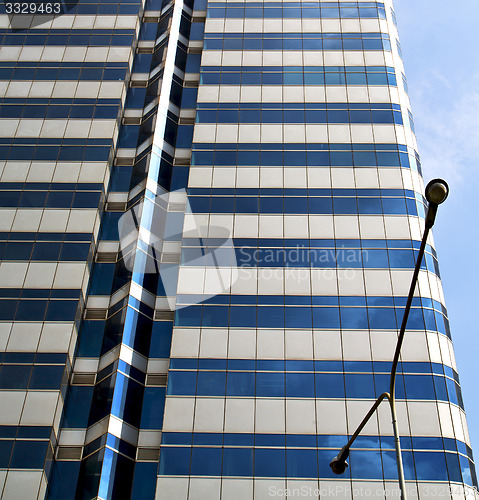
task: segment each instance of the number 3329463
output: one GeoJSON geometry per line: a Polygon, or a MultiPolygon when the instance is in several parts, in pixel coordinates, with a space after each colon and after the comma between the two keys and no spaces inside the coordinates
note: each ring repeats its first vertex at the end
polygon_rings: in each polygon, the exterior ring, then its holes
{"type": "Polygon", "coordinates": [[[5,2],[5,12],[8,14],[57,14],[61,12],[61,3],[21,3],[5,2]]]}

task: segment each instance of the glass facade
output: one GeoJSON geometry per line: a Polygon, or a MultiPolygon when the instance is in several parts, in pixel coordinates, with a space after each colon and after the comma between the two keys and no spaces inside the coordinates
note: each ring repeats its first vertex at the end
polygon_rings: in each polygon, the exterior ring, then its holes
{"type": "MultiPolygon", "coordinates": [[[[399,497],[392,425],[386,404],[373,417],[351,450],[349,467],[343,476],[335,476],[328,466],[378,396],[388,388],[392,357],[424,226],[426,199],[392,2],[254,2],[202,0],[4,2],[0,10],[0,500],[261,500],[292,497],[357,499],[399,497]]],[[[398,421],[408,493],[411,498],[477,499],[477,483],[434,242],[430,236],[411,311],[397,377],[398,421]]]]}

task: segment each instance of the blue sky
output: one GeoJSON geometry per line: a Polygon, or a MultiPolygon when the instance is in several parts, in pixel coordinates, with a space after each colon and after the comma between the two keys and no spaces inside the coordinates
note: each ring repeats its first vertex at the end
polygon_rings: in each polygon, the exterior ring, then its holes
{"type": "Polygon", "coordinates": [[[477,385],[479,353],[479,336],[476,313],[479,308],[479,272],[475,260],[479,239],[478,223],[475,214],[479,192],[474,189],[474,180],[478,177],[479,155],[479,55],[477,37],[478,0],[466,0],[453,4],[448,0],[394,0],[399,32],[423,169],[423,174],[426,181],[434,177],[442,177],[448,182],[451,190],[448,200],[440,207],[434,231],[434,235],[450,322],[472,444],[476,460],[479,456],[479,402],[477,385]]]}

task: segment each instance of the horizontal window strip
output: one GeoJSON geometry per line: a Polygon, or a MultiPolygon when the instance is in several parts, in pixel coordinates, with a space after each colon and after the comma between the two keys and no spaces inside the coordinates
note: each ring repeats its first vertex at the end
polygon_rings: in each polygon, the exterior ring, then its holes
{"type": "MultiPolygon", "coordinates": [[[[30,365],[36,364],[41,365],[64,365],[66,364],[70,367],[69,353],[56,352],[21,352],[9,351],[7,352],[0,352],[0,363],[4,364],[21,365],[25,364],[30,365]]],[[[3,426],[0,426],[0,437],[2,437],[2,430],[3,426]]],[[[49,436],[48,432],[45,437],[49,436]]],[[[41,437],[39,434],[37,437],[41,437]]]]}
{"type": "MultiPolygon", "coordinates": [[[[29,81],[33,80],[40,81],[69,80],[76,81],[80,80],[87,81],[124,81],[127,76],[129,68],[128,62],[63,62],[51,61],[47,62],[41,61],[0,61],[0,80],[10,80],[29,81]]],[[[36,99],[4,98],[3,103],[15,102],[17,103],[40,102],[45,103],[49,99],[36,99]]],[[[61,99],[62,103],[72,102],[78,102],[83,99],[61,99]]],[[[111,99],[98,99],[97,103],[105,104],[111,99]]],[[[52,98],[51,104],[61,100],[52,98]]]]}
{"type": "Polygon", "coordinates": [[[199,83],[203,85],[278,85],[324,86],[345,85],[391,86],[396,87],[397,83],[395,75],[388,73],[383,74],[379,73],[368,74],[359,72],[353,73],[347,73],[335,72],[328,73],[314,72],[307,72],[303,73],[299,72],[282,73],[278,72],[251,72],[247,73],[233,72],[201,72],[199,83]]]}
{"type": "MultiPolygon", "coordinates": [[[[60,299],[36,299],[26,298],[21,300],[1,298],[0,301],[0,320],[5,321],[73,321],[78,318],[79,313],[80,301],[77,299],[64,300],[60,299]]],[[[50,296],[50,290],[46,290],[48,293],[47,297],[50,296]]],[[[43,291],[39,288],[39,292],[43,291]]]]}
{"type": "Polygon", "coordinates": [[[410,168],[419,171],[420,165],[414,158],[406,153],[386,152],[367,153],[363,152],[345,152],[333,151],[329,152],[303,151],[282,151],[264,150],[260,152],[251,148],[251,150],[227,151],[208,151],[192,150],[191,165],[196,166],[298,166],[344,166],[359,167],[363,166],[394,167],[410,168]]]}
{"type": "MultiPolygon", "coordinates": [[[[274,398],[331,399],[375,399],[389,390],[390,373],[362,373],[340,372],[336,373],[280,371],[269,371],[263,370],[258,360],[256,371],[184,370],[169,370],[167,395],[174,396],[274,398]]],[[[423,400],[432,401],[436,400],[450,402],[464,408],[460,385],[443,374],[411,374],[403,372],[396,382],[396,398],[400,400],[423,400]]]]}
{"type": "MultiPolygon", "coordinates": [[[[220,266],[275,268],[300,268],[345,269],[364,268],[414,268],[420,242],[408,240],[369,240],[275,239],[235,238],[226,240],[215,238],[184,238],[180,263],[186,267],[216,267],[220,266]]],[[[425,261],[420,268],[426,269],[440,277],[436,251],[430,245],[426,245],[425,261]]],[[[372,298],[369,303],[377,302],[384,305],[393,304],[393,300],[372,298]]],[[[309,296],[295,301],[310,304],[309,296]]],[[[355,305],[365,304],[364,298],[358,298],[355,305]]],[[[185,303],[196,303],[196,297],[190,301],[185,303]]],[[[251,299],[247,298],[244,303],[251,303],[251,299]]]]}
{"type": "MultiPolygon", "coordinates": [[[[196,72],[200,71],[200,84],[227,84],[300,85],[383,85],[398,86],[394,67],[380,66],[211,66],[205,65],[201,66],[198,59],[197,67],[185,71],[196,72]]],[[[272,107],[281,106],[281,104],[271,103],[262,103],[263,107],[272,107]]],[[[303,104],[289,103],[283,103],[284,107],[296,107],[303,104]]],[[[241,106],[248,107],[255,106],[255,103],[242,103],[241,106]]],[[[350,103],[349,107],[363,106],[363,103],[350,103]]],[[[306,106],[326,106],[326,104],[313,104],[307,103],[306,106]]],[[[199,103],[198,107],[209,106],[215,106],[215,104],[205,104],[199,103]]],[[[228,104],[221,103],[220,106],[228,106],[228,104]]],[[[348,106],[344,102],[341,106],[348,106]]],[[[377,107],[383,105],[378,103],[377,107]]]]}
{"type": "MultiPolygon", "coordinates": [[[[360,269],[414,269],[418,251],[399,249],[355,249],[344,247],[337,247],[336,249],[299,247],[286,249],[261,247],[257,249],[239,246],[231,247],[222,246],[220,247],[211,247],[183,248],[181,255],[181,264],[185,267],[203,267],[214,268],[220,267],[249,268],[262,268],[261,274],[266,276],[271,272],[271,278],[275,276],[279,277],[277,268],[285,268],[286,275],[293,268],[298,269],[299,273],[310,268],[326,270],[345,269],[349,270],[360,269]]],[[[426,270],[440,277],[438,262],[430,253],[426,253],[421,269],[426,270]]],[[[309,279],[308,275],[303,275],[302,279],[309,279]]]]}
{"type": "MultiPolygon", "coordinates": [[[[212,305],[185,305],[175,312],[175,326],[182,327],[260,328],[325,329],[350,329],[397,330],[400,326],[403,315],[403,309],[391,307],[327,306],[286,305],[212,305]]],[[[407,326],[408,330],[422,330],[436,331],[450,337],[449,321],[442,313],[431,309],[413,307],[410,312],[407,326]]]]}
{"type": "Polygon", "coordinates": [[[389,35],[380,33],[258,33],[205,33],[204,40],[204,49],[209,50],[368,50],[391,51],[391,45],[389,35]]]}
{"type": "MultiPolygon", "coordinates": [[[[258,447],[254,448],[204,447],[195,446],[175,447],[162,447],[160,457],[159,476],[201,476],[298,478],[318,480],[338,478],[330,469],[329,463],[336,453],[331,449],[277,448],[258,447]]],[[[456,452],[430,451],[406,451],[402,452],[405,480],[419,480],[463,482],[469,485],[477,484],[473,461],[456,452]]],[[[397,469],[394,450],[366,450],[352,449],[349,458],[350,466],[343,475],[345,479],[397,480],[397,469]]],[[[327,495],[327,488],[315,491],[322,491],[327,495]]],[[[308,487],[303,487],[301,491],[308,491],[308,487]]],[[[344,437],[343,444],[348,440],[344,437]]]]}
{"type": "Polygon", "coordinates": [[[29,119],[33,118],[42,119],[53,119],[57,118],[72,119],[117,119],[120,108],[119,104],[110,105],[88,104],[38,104],[28,103],[24,105],[20,104],[4,102],[0,104],[0,118],[18,118],[29,119]]]}
{"type": "Polygon", "coordinates": [[[4,390],[8,389],[13,390],[59,390],[68,383],[69,372],[64,365],[34,364],[8,364],[3,362],[1,366],[0,375],[0,390],[4,390]]]}
{"type": "MultiPolygon", "coordinates": [[[[20,426],[12,425],[0,425],[0,439],[18,438],[21,439],[30,439],[34,438],[41,439],[50,439],[54,431],[53,427],[49,426],[42,426],[18,425],[20,426]]],[[[67,356],[65,353],[63,356],[67,356]]]]}
{"type": "MultiPolygon", "coordinates": [[[[187,445],[206,446],[210,445],[223,446],[244,446],[248,447],[255,446],[282,447],[307,447],[331,449],[340,449],[348,439],[347,435],[305,434],[283,434],[279,433],[269,434],[256,433],[174,432],[162,432],[162,446],[187,445]]],[[[444,437],[434,437],[400,436],[401,448],[405,450],[430,450],[458,452],[467,456],[472,459],[472,449],[462,441],[444,437]]],[[[351,448],[372,449],[395,449],[394,438],[390,436],[380,435],[369,435],[365,434],[357,437],[351,448]]]]}
{"type": "MultiPolygon", "coordinates": [[[[185,237],[182,244],[183,248],[197,247],[204,248],[208,247],[213,248],[221,246],[227,247],[239,247],[257,249],[268,248],[291,249],[304,248],[339,249],[343,250],[348,248],[357,249],[411,249],[418,250],[421,242],[417,240],[383,239],[324,239],[262,238],[232,238],[231,241],[218,238],[198,238],[185,237]]],[[[437,257],[436,250],[427,243],[425,251],[437,257]]],[[[5,234],[9,233],[0,233],[0,238],[5,234]]]]}
{"type": "Polygon", "coordinates": [[[38,241],[35,243],[31,241],[10,241],[4,242],[0,240],[0,259],[4,261],[40,261],[45,262],[68,261],[82,261],[87,262],[92,254],[94,248],[91,243],[67,242],[52,242],[38,241]]]}
{"type": "Polygon", "coordinates": [[[198,166],[222,165],[227,166],[324,166],[369,166],[410,168],[420,172],[421,168],[418,154],[409,154],[406,146],[398,144],[305,144],[277,143],[273,144],[265,143],[193,143],[191,165],[198,166]]]}
{"type": "Polygon", "coordinates": [[[21,469],[44,469],[46,461],[50,460],[53,455],[53,448],[48,438],[44,440],[18,439],[16,440],[0,440],[0,466],[3,470],[4,468],[21,469]]]}
{"type": "MultiPolygon", "coordinates": [[[[329,295],[327,296],[313,295],[217,295],[213,297],[209,295],[187,294],[178,294],[177,297],[178,304],[197,304],[202,302],[220,305],[225,304],[248,305],[252,304],[265,305],[302,305],[325,306],[357,306],[382,307],[405,307],[407,299],[407,297],[393,296],[342,296],[329,295]]],[[[413,307],[433,308],[437,311],[447,315],[447,310],[440,302],[426,297],[414,297],[412,303],[413,307]]]]}
{"type": "Polygon", "coordinates": [[[19,160],[28,161],[34,160],[43,161],[100,161],[107,162],[112,152],[111,146],[83,145],[54,145],[42,144],[43,140],[39,139],[34,140],[39,143],[35,145],[27,144],[0,145],[0,160],[11,161],[19,160]]]}
{"type": "Polygon", "coordinates": [[[25,299],[23,300],[32,299],[77,299],[82,296],[82,289],[58,289],[54,288],[50,289],[40,288],[0,288],[0,298],[15,299],[25,299]]]}
{"type": "Polygon", "coordinates": [[[94,69],[66,68],[55,69],[45,68],[34,70],[27,68],[4,68],[0,67],[0,80],[31,81],[55,81],[53,80],[65,81],[124,81],[128,73],[128,69],[94,69]]]}
{"type": "Polygon", "coordinates": [[[386,19],[386,15],[384,3],[367,2],[363,3],[355,2],[340,3],[326,2],[322,3],[306,2],[271,2],[265,3],[255,2],[251,3],[237,2],[216,2],[210,4],[207,13],[207,18],[251,18],[258,19],[267,18],[320,19],[354,19],[358,18],[367,19],[386,19]]]}
{"type": "Polygon", "coordinates": [[[123,46],[127,47],[132,45],[136,37],[135,30],[125,29],[112,30],[106,29],[74,29],[30,30],[27,32],[15,32],[6,29],[0,30],[0,45],[5,46],[93,46],[123,46]]]}
{"type": "MultiPolygon", "coordinates": [[[[384,361],[362,361],[316,360],[264,359],[238,359],[230,358],[226,359],[208,358],[181,358],[175,357],[170,359],[169,370],[220,371],[237,372],[254,372],[258,371],[271,372],[307,372],[330,373],[374,373],[389,374],[392,367],[392,362],[384,361]]],[[[411,374],[423,374],[447,376],[459,383],[458,373],[452,368],[444,364],[431,362],[400,362],[398,364],[398,373],[411,374]]]]}
{"type": "Polygon", "coordinates": [[[359,198],[349,197],[316,197],[312,196],[306,197],[266,197],[259,199],[255,197],[205,197],[195,196],[189,198],[189,212],[197,214],[203,213],[244,214],[307,214],[362,215],[398,215],[425,216],[425,207],[423,203],[410,198],[405,199],[401,197],[363,197],[359,198]]]}
{"type": "Polygon", "coordinates": [[[0,207],[45,208],[99,208],[102,197],[101,191],[58,191],[25,191],[3,190],[0,183],[0,207]]]}
{"type": "Polygon", "coordinates": [[[324,124],[338,123],[349,124],[390,124],[403,125],[403,119],[400,111],[367,109],[365,110],[355,110],[351,109],[339,110],[330,109],[326,110],[295,110],[291,109],[283,110],[274,110],[270,109],[256,110],[248,110],[221,109],[217,110],[198,110],[196,116],[196,123],[213,123],[248,124],[271,123],[324,124]]]}

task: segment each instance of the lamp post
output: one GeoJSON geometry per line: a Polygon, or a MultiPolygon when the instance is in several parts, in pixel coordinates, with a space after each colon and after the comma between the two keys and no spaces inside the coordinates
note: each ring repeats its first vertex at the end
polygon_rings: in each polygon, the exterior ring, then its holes
{"type": "Polygon", "coordinates": [[[427,184],[425,193],[428,203],[428,207],[425,220],[425,228],[417,258],[399,334],[394,355],[390,377],[390,390],[381,394],[377,399],[352,436],[336,457],[330,463],[330,467],[335,474],[343,474],[348,466],[347,459],[349,455],[349,450],[353,443],[377,408],[384,399],[388,400],[391,412],[397,461],[398,477],[402,500],[406,500],[407,496],[406,491],[400,444],[396,415],[395,398],[395,390],[396,372],[409,314],[426,245],[427,238],[430,230],[434,224],[438,206],[446,200],[449,190],[447,183],[441,179],[434,179],[427,184]]]}

